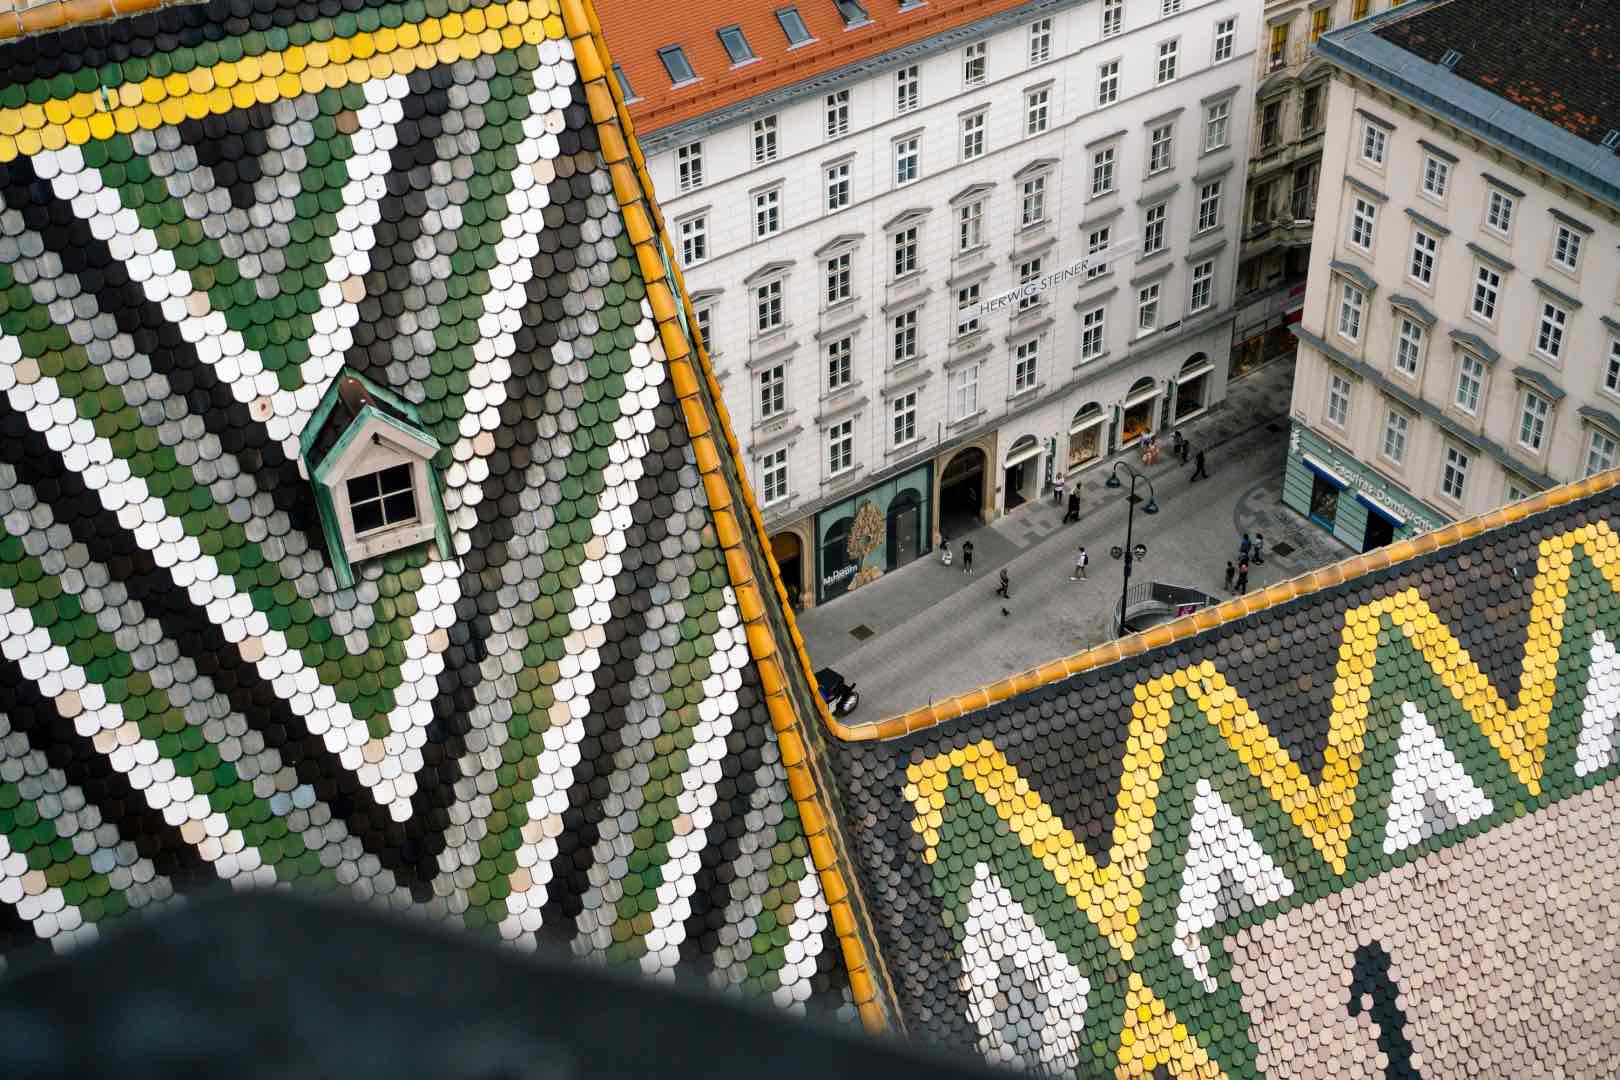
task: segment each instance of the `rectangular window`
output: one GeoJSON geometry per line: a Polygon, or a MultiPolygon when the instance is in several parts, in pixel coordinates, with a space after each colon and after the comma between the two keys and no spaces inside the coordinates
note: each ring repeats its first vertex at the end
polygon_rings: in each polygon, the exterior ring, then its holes
{"type": "Polygon", "coordinates": [[[1029,64],[1034,65],[1043,63],[1050,59],[1052,43],[1053,29],[1052,18],[1041,18],[1029,26],[1028,50],[1029,64]]]}
{"type": "Polygon", "coordinates": [[[1262,149],[1273,148],[1281,139],[1281,109],[1282,105],[1280,101],[1270,101],[1261,107],[1259,139],[1262,149]]]}
{"type": "Polygon", "coordinates": [[[848,133],[850,122],[850,105],[851,93],[849,89],[842,89],[826,95],[824,102],[825,116],[825,132],[828,139],[839,137],[848,133]]]}
{"type": "Polygon", "coordinates": [[[1510,233],[1515,207],[1514,197],[1493,188],[1489,192],[1486,214],[1486,225],[1494,231],[1504,236],[1510,233]]]}
{"type": "Polygon", "coordinates": [[[1045,132],[1049,125],[1049,112],[1050,90],[1044,87],[1030,91],[1025,94],[1025,136],[1031,136],[1045,132]]]}
{"type": "Polygon", "coordinates": [[[1538,329],[1536,344],[1537,351],[1549,359],[1556,361],[1560,360],[1563,347],[1568,316],[1568,312],[1556,304],[1544,301],[1538,329]]]}
{"type": "Polygon", "coordinates": [[[1387,137],[1383,128],[1369,122],[1363,125],[1361,145],[1361,158],[1372,165],[1382,166],[1385,160],[1387,137]]]}
{"type": "Polygon", "coordinates": [[[825,348],[827,383],[827,390],[830,393],[844,388],[852,384],[852,339],[846,336],[828,343],[825,348]]]}
{"type": "Polygon", "coordinates": [[[1363,315],[1365,303],[1365,293],[1358,287],[1346,281],[1341,283],[1341,299],[1337,324],[1337,331],[1339,335],[1351,341],[1358,341],[1361,333],[1363,315]]]}
{"type": "Polygon", "coordinates": [[[705,350],[712,356],[715,352],[712,335],[713,309],[712,304],[694,305],[695,319],[700,339],[705,350]]]}
{"type": "Polygon", "coordinates": [[[1295,171],[1292,181],[1292,189],[1290,195],[1290,212],[1296,221],[1308,221],[1314,219],[1316,200],[1317,183],[1320,166],[1320,162],[1313,162],[1295,171]]]}
{"type": "Polygon", "coordinates": [[[962,117],[960,123],[960,138],[961,160],[965,162],[976,159],[984,154],[987,110],[980,110],[962,117]]]}
{"type": "Polygon", "coordinates": [[[920,140],[917,136],[896,141],[893,145],[895,186],[901,186],[914,182],[920,176],[920,140]]]}
{"type": "Polygon", "coordinates": [[[950,381],[949,420],[954,423],[975,415],[978,411],[978,364],[973,364],[951,372],[950,381]]]}
{"type": "MultiPolygon", "coordinates": [[[[1041,277],[1043,268],[1043,260],[1037,257],[1020,263],[1018,270],[1018,281],[1020,286],[1028,285],[1036,281],[1041,277]]],[[[1017,306],[1019,312],[1027,311],[1037,306],[1041,300],[1041,294],[1033,291],[1030,295],[1020,296],[1017,306]]]]}
{"type": "Polygon", "coordinates": [[[1157,328],[1159,320],[1159,306],[1161,289],[1158,282],[1139,288],[1137,306],[1139,334],[1145,334],[1157,328]]]}
{"type": "Polygon", "coordinates": [[[785,412],[786,381],[784,364],[776,364],[762,370],[759,375],[759,415],[761,420],[771,419],[785,412]]]}
{"type": "Polygon", "coordinates": [[[775,114],[753,120],[752,130],[753,144],[753,160],[755,164],[762,164],[778,160],[778,137],[779,123],[778,118],[775,114]]]}
{"type": "Polygon", "coordinates": [[[1204,184],[1200,187],[1198,206],[1197,231],[1201,233],[1216,228],[1219,224],[1223,182],[1218,179],[1204,184]]]}
{"type": "Polygon", "coordinates": [[[1370,9],[1370,0],[1352,0],[1351,13],[1351,20],[1357,20],[1366,17],[1370,9]]]}
{"type": "Polygon", "coordinates": [[[718,29],[717,34],[733,65],[743,63],[756,58],[743,32],[738,25],[718,29]]]}
{"type": "Polygon", "coordinates": [[[785,447],[763,454],[760,458],[763,503],[768,506],[787,497],[788,491],[788,453],[785,447]]]}
{"type": "Polygon", "coordinates": [[[629,81],[627,76],[619,64],[613,64],[613,72],[618,82],[622,95],[627,102],[637,101],[638,97],[629,81]]]}
{"type": "Polygon", "coordinates": [[[1322,7],[1311,12],[1310,37],[1311,44],[1316,44],[1319,40],[1331,27],[1331,20],[1332,12],[1331,7],[1322,7]]]}
{"type": "Polygon", "coordinates": [[[1348,238],[1350,245],[1369,252],[1373,242],[1377,211],[1377,206],[1372,202],[1358,196],[1353,200],[1353,209],[1348,238]]]}
{"type": "Polygon", "coordinates": [[[1481,359],[1468,355],[1463,355],[1460,359],[1457,391],[1455,401],[1458,408],[1471,415],[1477,414],[1485,376],[1485,364],[1481,359]]]}
{"type": "Polygon", "coordinates": [[[1351,386],[1348,380],[1337,374],[1331,374],[1329,380],[1326,415],[1327,420],[1336,427],[1344,428],[1348,421],[1351,404],[1351,386]]]}
{"type": "Polygon", "coordinates": [[[1024,182],[1021,189],[1021,225],[1026,228],[1041,224],[1045,219],[1046,176],[1036,176],[1024,182]]]}
{"type": "Polygon", "coordinates": [[[1111,245],[1111,226],[1105,226],[1089,232],[1087,246],[1087,280],[1094,280],[1109,272],[1109,262],[1101,257],[1111,245]]]}
{"type": "Polygon", "coordinates": [[[1167,203],[1160,203],[1146,209],[1144,213],[1142,252],[1144,256],[1155,254],[1166,249],[1167,242],[1167,203]]]}
{"type": "Polygon", "coordinates": [[[826,194],[826,209],[829,213],[838,211],[849,206],[851,202],[851,178],[852,166],[848,160],[828,167],[825,172],[826,194]]]}
{"type": "Polygon", "coordinates": [[[828,475],[834,476],[849,470],[853,465],[853,419],[848,419],[832,425],[827,430],[828,460],[828,475]]]}
{"type": "Polygon", "coordinates": [[[1410,378],[1416,377],[1420,360],[1425,330],[1421,325],[1410,318],[1401,317],[1395,357],[1395,369],[1410,378]]]}
{"type": "Polygon", "coordinates": [[[981,291],[981,287],[978,282],[958,289],[957,298],[956,332],[959,337],[977,332],[981,328],[978,309],[981,291]]]}
{"type": "Polygon", "coordinates": [[[1103,0],[1101,34],[1102,38],[1108,38],[1119,34],[1123,27],[1123,16],[1124,0],[1103,0]]]}
{"type": "Polygon", "coordinates": [[[1175,79],[1178,72],[1179,40],[1173,40],[1158,44],[1157,56],[1156,85],[1163,85],[1175,79]]]}
{"type": "Polygon", "coordinates": [[[987,42],[982,41],[968,44],[963,50],[962,59],[963,84],[968,87],[984,85],[987,74],[987,42]]]}
{"type": "Polygon", "coordinates": [[[1270,221],[1271,215],[1271,204],[1272,184],[1268,182],[1262,182],[1255,185],[1251,192],[1251,225],[1260,226],[1270,221]]]}
{"type": "Polygon", "coordinates": [[[756,239],[763,239],[777,234],[781,229],[781,187],[776,187],[754,193],[753,199],[754,217],[754,233],[756,239]]]}
{"type": "Polygon", "coordinates": [[[1553,263],[1570,272],[1574,272],[1578,268],[1582,237],[1579,232],[1566,225],[1559,225],[1556,231],[1553,249],[1553,263]]]}
{"type": "Polygon", "coordinates": [[[1173,124],[1166,124],[1151,129],[1150,134],[1149,175],[1170,169],[1173,163],[1174,129],[1173,124]]]}
{"type": "Polygon", "coordinates": [[[1422,192],[1436,199],[1444,199],[1449,188],[1449,179],[1451,167],[1449,163],[1432,155],[1426,155],[1422,183],[1422,192]]]}
{"type": "Polygon", "coordinates": [[[898,447],[914,441],[917,437],[917,391],[911,391],[894,399],[891,403],[892,437],[892,445],[898,447]]]}
{"type": "Polygon", "coordinates": [[[834,3],[842,18],[846,29],[865,24],[868,20],[868,15],[864,6],[857,0],[834,0],[834,3]]]}
{"type": "Polygon", "coordinates": [[[896,316],[892,322],[892,362],[896,366],[915,360],[918,355],[918,312],[914,309],[896,316]]]}
{"type": "Polygon", "coordinates": [[[920,102],[920,80],[918,65],[911,65],[900,69],[896,72],[895,95],[895,115],[901,115],[915,110],[920,102]]]}
{"type": "Polygon", "coordinates": [[[1447,450],[1441,488],[1444,495],[1460,502],[1463,498],[1465,493],[1467,474],[1470,463],[1470,455],[1455,446],[1448,446],[1447,450]]]}
{"type": "Polygon", "coordinates": [[[1502,276],[1490,267],[1481,265],[1477,268],[1476,279],[1471,302],[1471,310],[1473,314],[1488,322],[1494,319],[1502,276]]]}
{"type": "Polygon", "coordinates": [[[1415,229],[1413,237],[1413,244],[1409,268],[1409,274],[1412,279],[1425,286],[1432,285],[1437,247],[1437,239],[1421,229],[1415,229]]]}
{"type": "Polygon", "coordinates": [[[1273,71],[1282,67],[1286,62],[1289,28],[1287,23],[1271,26],[1268,40],[1267,61],[1267,71],[1273,71]]]}
{"type": "Polygon", "coordinates": [[[785,325],[783,287],[783,281],[779,279],[758,286],[755,290],[756,312],[756,331],[761,334],[781,329],[785,325]]]}
{"type": "Polygon", "coordinates": [[[1604,433],[1594,429],[1591,434],[1584,476],[1591,476],[1615,467],[1617,452],[1620,448],[1615,439],[1604,433]]]}
{"type": "Polygon", "coordinates": [[[1302,133],[1308,134],[1314,132],[1322,125],[1324,113],[1322,107],[1325,85],[1319,82],[1305,88],[1302,93],[1301,120],[1302,133]]]}
{"type": "Polygon", "coordinates": [[[1206,152],[1217,150],[1227,145],[1229,139],[1230,101],[1223,101],[1209,105],[1205,111],[1204,134],[1204,148],[1206,152]]]}
{"type": "Polygon", "coordinates": [[[982,200],[976,200],[961,206],[958,210],[958,253],[965,253],[980,247],[982,243],[983,205],[982,200]]]}
{"type": "Polygon", "coordinates": [[[1091,166],[1091,193],[1094,198],[1111,193],[1115,185],[1115,164],[1116,152],[1114,148],[1110,147],[1096,151],[1093,155],[1091,166]]]}
{"type": "Polygon", "coordinates": [[[1015,348],[1013,392],[1015,395],[1035,387],[1038,378],[1039,338],[1018,344],[1015,348]]]}
{"type": "Polygon", "coordinates": [[[704,182],[703,147],[701,142],[694,142],[677,148],[676,155],[679,190],[683,192],[694,190],[702,186],[704,182]]]}
{"type": "Polygon", "coordinates": [[[1382,455],[1391,462],[1398,465],[1403,462],[1407,443],[1410,423],[1409,417],[1405,414],[1391,409],[1387,415],[1381,451],[1382,455]]]}
{"type": "Polygon", "coordinates": [[[852,279],[851,252],[845,251],[830,258],[825,265],[826,295],[826,304],[830,307],[852,299],[852,279]]]}
{"type": "Polygon", "coordinates": [[[1521,446],[1536,453],[1544,446],[1547,422],[1551,408],[1551,402],[1533,391],[1526,390],[1523,397],[1518,439],[1521,446]]]}
{"type": "Polygon", "coordinates": [[[1215,30],[1213,60],[1217,63],[1230,59],[1234,53],[1236,26],[1236,18],[1227,18],[1217,22],[1215,30]]]}
{"type": "Polygon", "coordinates": [[[1101,107],[1114,103],[1118,99],[1120,78],[1120,60],[1111,60],[1098,65],[1097,105],[1101,107]]]}
{"type": "Polygon", "coordinates": [[[795,7],[788,7],[776,11],[778,21],[791,48],[805,44],[813,40],[800,14],[795,7]]]}
{"type": "Polygon", "coordinates": [[[1182,6],[1182,0],[1161,0],[1161,17],[1166,17],[1180,13],[1182,6]]]}
{"type": "Polygon", "coordinates": [[[1082,314],[1081,360],[1088,361],[1101,357],[1106,350],[1106,308],[1101,305],[1082,314]]]}
{"type": "Polygon", "coordinates": [[[1206,260],[1194,265],[1192,273],[1189,312],[1199,312],[1211,306],[1213,299],[1214,260],[1206,260]]]}
{"type": "Polygon", "coordinates": [[[681,46],[670,46],[658,50],[659,57],[672,83],[678,85],[695,80],[696,74],[681,46]]]}
{"type": "Polygon", "coordinates": [[[678,226],[681,245],[681,260],[683,268],[698,265],[707,259],[707,225],[706,216],[699,216],[681,221],[678,226]]]}
{"type": "Polygon", "coordinates": [[[912,273],[918,269],[919,238],[917,226],[911,226],[895,233],[893,237],[894,253],[894,277],[899,278],[912,273]]]}
{"type": "Polygon", "coordinates": [[[1620,393],[1620,337],[1611,338],[1604,381],[1605,388],[1616,393],[1620,393]]]}

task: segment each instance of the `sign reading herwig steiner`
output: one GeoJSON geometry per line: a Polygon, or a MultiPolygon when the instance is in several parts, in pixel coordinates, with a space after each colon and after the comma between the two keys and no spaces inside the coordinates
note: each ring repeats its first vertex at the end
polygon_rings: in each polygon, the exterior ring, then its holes
{"type": "Polygon", "coordinates": [[[1451,846],[1440,848],[1350,888],[1238,931],[1223,939],[1258,1051],[1259,1073],[1269,1078],[1376,1077],[1612,1077],[1620,1067],[1620,1034],[1609,1018],[1620,995],[1620,859],[1620,778],[1451,846]]]}

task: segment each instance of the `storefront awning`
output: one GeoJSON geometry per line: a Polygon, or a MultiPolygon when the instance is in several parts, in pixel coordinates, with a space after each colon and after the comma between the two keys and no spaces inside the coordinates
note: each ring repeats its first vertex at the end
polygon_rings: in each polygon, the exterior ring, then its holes
{"type": "Polygon", "coordinates": [[[1199,366],[1190,371],[1184,372],[1178,375],[1176,380],[1179,385],[1211,373],[1214,369],[1214,364],[1211,362],[1199,366]]]}
{"type": "Polygon", "coordinates": [[[1036,442],[1027,446],[1010,451],[1003,467],[1010,468],[1039,456],[1042,447],[1036,442]]]}
{"type": "Polygon", "coordinates": [[[1351,486],[1349,480],[1337,471],[1330,468],[1309,454],[1302,454],[1301,459],[1308,467],[1343,487],[1351,486]]]}
{"type": "Polygon", "coordinates": [[[1156,386],[1150,389],[1142,391],[1125,399],[1124,406],[1127,409],[1151,400],[1159,396],[1161,392],[1160,388],[1156,386]]]}
{"type": "Polygon", "coordinates": [[[1100,411],[1092,415],[1072,420],[1069,430],[1071,434],[1081,433],[1103,424],[1108,420],[1108,412],[1100,411]]]}

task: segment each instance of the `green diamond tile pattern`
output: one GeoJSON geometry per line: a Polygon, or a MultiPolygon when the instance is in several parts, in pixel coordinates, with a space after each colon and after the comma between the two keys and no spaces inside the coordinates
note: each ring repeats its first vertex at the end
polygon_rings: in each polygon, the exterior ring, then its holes
{"type": "Polygon", "coordinates": [[[1132,1077],[1424,1077],[1610,1075],[1620,1042],[1609,1004],[1619,989],[1620,841],[1613,826],[1620,804],[1620,499],[1610,490],[1139,656],[1088,672],[893,741],[838,744],[835,752],[860,886],[878,919],[876,935],[912,1037],[1045,1074],[1132,1077]]]}
{"type": "Polygon", "coordinates": [[[788,1006],[848,1010],[848,985],[639,274],[559,17],[539,4],[266,4],[225,0],[22,41],[0,55],[0,437],[0,950],[90,942],[105,924],[212,882],[294,885],[423,912],[524,947],[545,943],[656,975],[681,967],[788,1006]],[[329,385],[348,372],[405,401],[432,437],[452,559],[428,542],[356,564],[353,587],[339,586],[298,443],[329,385]]]}

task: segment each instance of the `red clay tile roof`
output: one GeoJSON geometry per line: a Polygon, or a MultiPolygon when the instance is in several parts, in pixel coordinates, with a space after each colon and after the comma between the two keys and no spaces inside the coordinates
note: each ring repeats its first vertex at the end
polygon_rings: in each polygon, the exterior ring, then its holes
{"type": "Polygon", "coordinates": [[[1500,0],[1448,0],[1390,22],[1376,31],[1380,37],[1430,62],[1438,63],[1449,49],[1462,53],[1455,74],[1590,142],[1599,143],[1610,129],[1620,128],[1620,3],[1615,0],[1538,0],[1534,3],[1517,3],[1500,0]]]}
{"type": "Polygon", "coordinates": [[[653,2],[649,0],[597,0],[596,11],[614,63],[620,66],[639,100],[630,104],[631,117],[642,134],[874,57],[934,35],[1022,5],[1028,0],[935,0],[902,12],[896,0],[863,0],[870,22],[847,30],[833,0],[696,0],[690,3],[653,2]],[[674,89],[657,52],[660,48],[680,44],[699,79],[674,89]],[[757,60],[734,67],[718,37],[719,28],[740,25],[757,60]],[[785,7],[796,7],[815,41],[791,50],[775,13],[785,7]]]}

